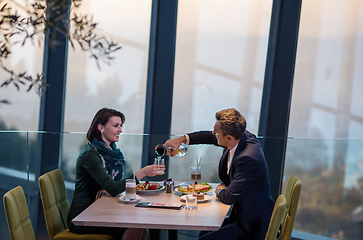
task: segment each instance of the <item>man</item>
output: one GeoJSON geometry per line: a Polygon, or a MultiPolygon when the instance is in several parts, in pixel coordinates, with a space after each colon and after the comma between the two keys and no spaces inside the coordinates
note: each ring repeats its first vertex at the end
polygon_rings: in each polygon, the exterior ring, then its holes
{"type": "Polygon", "coordinates": [[[201,234],[200,240],[211,239],[234,239],[263,240],[267,231],[274,204],[271,196],[269,180],[266,161],[261,146],[255,135],[246,130],[246,120],[236,109],[226,109],[215,113],[216,120],[213,131],[203,131],[191,133],[175,139],[166,140],[164,147],[173,147],[172,157],[181,143],[192,144],[212,144],[224,147],[224,151],[219,163],[219,176],[222,182],[215,190],[216,194],[220,201],[226,204],[233,205],[231,216],[225,219],[221,227],[218,231],[201,234]]]}

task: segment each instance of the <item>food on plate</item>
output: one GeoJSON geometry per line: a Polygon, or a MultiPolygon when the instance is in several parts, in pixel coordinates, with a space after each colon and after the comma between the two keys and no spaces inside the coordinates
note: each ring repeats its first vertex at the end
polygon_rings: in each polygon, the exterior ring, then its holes
{"type": "Polygon", "coordinates": [[[163,188],[163,187],[164,186],[159,183],[151,182],[147,181],[143,183],[139,183],[136,187],[136,190],[157,190],[163,188]]]}
{"type": "MultiPolygon", "coordinates": [[[[204,182],[203,183],[195,184],[194,183],[195,193],[205,193],[211,190],[212,188],[208,183],[204,182]]],[[[193,193],[193,185],[179,185],[178,187],[178,191],[182,193],[193,193]]]]}
{"type": "Polygon", "coordinates": [[[203,193],[199,194],[201,193],[197,194],[196,193],[197,199],[198,200],[204,200],[204,196],[205,196],[203,193]]]}

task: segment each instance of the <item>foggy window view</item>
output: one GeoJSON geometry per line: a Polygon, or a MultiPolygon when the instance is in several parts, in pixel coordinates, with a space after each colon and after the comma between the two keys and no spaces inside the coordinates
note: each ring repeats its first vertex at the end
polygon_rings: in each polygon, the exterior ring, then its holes
{"type": "Polygon", "coordinates": [[[360,239],[362,235],[361,224],[363,220],[362,203],[363,177],[363,154],[362,150],[363,126],[363,101],[361,92],[363,81],[363,47],[363,1],[334,1],[321,0],[317,1],[303,1],[299,34],[289,130],[289,136],[294,139],[288,140],[284,176],[286,180],[291,173],[301,177],[303,184],[299,205],[298,213],[295,220],[294,229],[306,232],[314,232],[321,235],[341,239],[360,239]],[[315,226],[307,226],[307,222],[314,222],[315,226]]]}
{"type": "Polygon", "coordinates": [[[111,63],[111,65],[101,64],[100,70],[97,66],[96,62],[85,53],[80,51],[78,45],[76,50],[69,48],[67,83],[65,116],[64,131],[69,132],[84,132],[88,129],[90,122],[97,110],[103,107],[108,107],[117,109],[124,113],[126,117],[126,121],[123,131],[129,133],[143,133],[145,98],[150,25],[151,9],[151,0],[137,1],[116,1],[108,0],[100,2],[101,1],[83,1],[80,13],[93,15],[94,20],[98,22],[98,32],[101,36],[105,36],[120,44],[122,48],[113,55],[114,59],[111,63]]]}
{"type": "Polygon", "coordinates": [[[198,130],[207,130],[212,129],[214,122],[214,113],[222,109],[233,107],[238,109],[247,119],[247,128],[257,134],[267,48],[271,13],[272,1],[205,1],[183,1],[179,2],[176,51],[176,57],[174,81],[172,133],[177,134],[198,130]]]}

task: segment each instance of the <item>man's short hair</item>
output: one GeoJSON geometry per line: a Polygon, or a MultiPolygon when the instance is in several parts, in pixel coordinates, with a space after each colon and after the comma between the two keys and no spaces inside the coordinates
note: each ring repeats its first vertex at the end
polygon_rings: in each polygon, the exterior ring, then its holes
{"type": "Polygon", "coordinates": [[[234,137],[236,139],[241,139],[241,138],[244,133],[246,129],[246,121],[243,115],[235,109],[231,108],[229,109],[222,110],[216,113],[215,116],[216,120],[220,122],[221,124],[221,129],[224,135],[230,135],[234,137]]]}

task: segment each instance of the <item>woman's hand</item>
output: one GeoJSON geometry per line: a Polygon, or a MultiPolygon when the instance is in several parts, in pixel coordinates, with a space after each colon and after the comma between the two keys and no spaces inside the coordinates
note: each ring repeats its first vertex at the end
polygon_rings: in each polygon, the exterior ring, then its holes
{"type": "Polygon", "coordinates": [[[145,166],[145,167],[136,172],[136,174],[135,174],[138,180],[141,180],[143,177],[148,176],[150,177],[158,175],[164,175],[165,173],[165,166],[163,165],[148,165],[150,166],[145,166]],[[156,172],[158,171],[163,171],[161,172],[156,172]]]}
{"type": "Polygon", "coordinates": [[[96,195],[95,201],[105,195],[109,195],[107,191],[105,190],[101,190],[97,192],[96,195]]]}
{"type": "Polygon", "coordinates": [[[145,176],[149,176],[150,177],[158,175],[164,175],[165,173],[165,166],[163,165],[150,165],[143,168],[143,169],[145,176]],[[158,171],[162,171],[163,172],[158,172],[158,171]]]}

